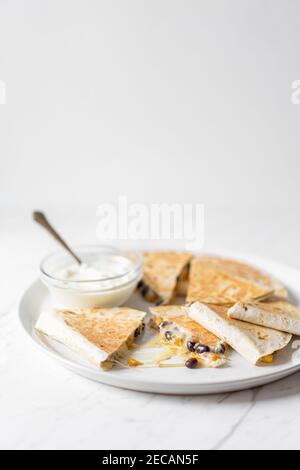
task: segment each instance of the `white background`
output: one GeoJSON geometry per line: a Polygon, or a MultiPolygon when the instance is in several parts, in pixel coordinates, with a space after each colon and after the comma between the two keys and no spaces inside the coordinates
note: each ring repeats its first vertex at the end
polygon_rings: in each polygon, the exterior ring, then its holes
{"type": "Polygon", "coordinates": [[[50,209],[87,207],[94,212],[102,201],[116,201],[118,194],[127,194],[132,201],[165,202],[202,202],[208,207],[236,208],[257,207],[280,209],[299,206],[299,131],[300,107],[291,104],[291,82],[300,78],[299,63],[299,29],[300,3],[295,0],[0,0],[0,78],[7,83],[7,104],[0,107],[0,207],[6,210],[10,207],[27,211],[36,206],[50,209]]]}
{"type": "Polygon", "coordinates": [[[91,383],[66,372],[38,353],[26,341],[18,325],[16,316],[18,301],[24,290],[37,276],[39,260],[56,245],[29,220],[32,209],[42,208],[71,242],[96,242],[96,209],[101,202],[116,202],[119,195],[127,195],[131,202],[202,202],[206,207],[205,249],[217,251],[227,250],[261,255],[300,267],[299,241],[300,237],[299,209],[300,105],[291,105],[292,81],[299,79],[300,1],[293,0],[0,0],[0,79],[6,82],[7,103],[0,106],[0,329],[2,336],[0,346],[0,447],[9,448],[244,448],[299,448],[299,374],[276,384],[253,391],[217,397],[171,398],[122,391],[91,383]],[[194,419],[201,424],[196,434],[186,433],[194,419]],[[162,417],[159,428],[156,416],[162,417]]]}

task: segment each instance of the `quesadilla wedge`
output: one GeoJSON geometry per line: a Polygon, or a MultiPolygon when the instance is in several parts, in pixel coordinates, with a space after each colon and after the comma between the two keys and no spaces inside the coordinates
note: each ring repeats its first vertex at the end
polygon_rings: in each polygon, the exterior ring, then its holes
{"type": "Polygon", "coordinates": [[[106,370],[111,368],[122,359],[125,354],[133,345],[134,337],[141,333],[143,326],[143,320],[146,314],[136,310],[123,307],[124,308],[98,309],[87,309],[75,311],[57,310],[42,313],[35,326],[36,331],[44,334],[60,342],[82,356],[96,366],[106,370]]]}
{"type": "Polygon", "coordinates": [[[287,346],[291,339],[292,335],[267,328],[228,318],[226,307],[205,304],[197,302],[188,307],[188,313],[191,318],[210,331],[228,344],[249,362],[255,365],[261,363],[271,363],[273,359],[273,354],[287,346]]]}
{"type": "Polygon", "coordinates": [[[151,312],[154,316],[152,326],[159,330],[159,335],[160,343],[164,346],[175,349],[176,354],[183,358],[186,364],[191,358],[195,366],[213,367],[214,368],[219,367],[226,362],[226,345],[217,337],[204,328],[199,324],[192,320],[188,315],[187,307],[183,306],[165,306],[149,308],[151,312]]]}
{"type": "Polygon", "coordinates": [[[274,300],[276,301],[260,302],[250,302],[244,303],[240,302],[235,304],[228,312],[229,317],[232,318],[250,323],[267,327],[286,332],[295,335],[300,335],[300,309],[283,300],[274,300]]]}
{"type": "Polygon", "coordinates": [[[275,294],[277,289],[282,290],[283,286],[277,281],[275,281],[269,276],[248,265],[232,260],[209,256],[203,256],[194,259],[191,264],[189,289],[188,290],[187,302],[192,303],[196,301],[218,305],[230,306],[239,301],[244,301],[256,299],[265,299],[275,294]]]}
{"type": "Polygon", "coordinates": [[[144,255],[144,275],[138,286],[139,289],[144,298],[148,301],[157,304],[155,305],[168,304],[175,297],[178,292],[178,286],[181,286],[180,290],[186,289],[186,281],[188,280],[189,272],[189,264],[192,257],[191,254],[184,252],[146,252],[144,255]]]}

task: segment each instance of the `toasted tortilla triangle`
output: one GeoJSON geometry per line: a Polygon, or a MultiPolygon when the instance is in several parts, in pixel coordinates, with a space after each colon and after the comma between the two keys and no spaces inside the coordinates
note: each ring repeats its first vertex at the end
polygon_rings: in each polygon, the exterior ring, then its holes
{"type": "Polygon", "coordinates": [[[189,289],[188,290],[187,302],[190,303],[197,301],[219,305],[232,305],[238,301],[242,301],[267,298],[272,295],[277,288],[283,287],[267,275],[252,267],[242,263],[217,257],[203,256],[194,259],[191,264],[189,289]]]}
{"type": "Polygon", "coordinates": [[[146,252],[144,255],[144,272],[143,279],[139,286],[141,292],[146,299],[157,304],[169,304],[176,294],[178,285],[188,277],[188,271],[189,263],[192,257],[191,254],[184,252],[146,252]]]}
{"type": "Polygon", "coordinates": [[[232,319],[228,317],[228,309],[225,307],[196,302],[188,308],[188,313],[191,318],[220,338],[229,345],[248,361],[255,365],[264,358],[271,355],[275,352],[280,350],[287,346],[292,337],[292,335],[271,329],[232,319]]]}
{"type": "Polygon", "coordinates": [[[273,300],[265,302],[249,302],[245,303],[239,302],[229,309],[228,314],[231,318],[263,326],[290,333],[296,335],[300,336],[300,309],[283,300],[273,300]]]}
{"type": "Polygon", "coordinates": [[[43,313],[39,318],[35,327],[36,330],[62,343],[99,367],[105,368],[109,368],[114,365],[114,358],[124,353],[128,348],[135,333],[141,326],[143,320],[146,314],[137,310],[121,307],[120,308],[102,309],[64,310],[56,310],[43,313]]]}

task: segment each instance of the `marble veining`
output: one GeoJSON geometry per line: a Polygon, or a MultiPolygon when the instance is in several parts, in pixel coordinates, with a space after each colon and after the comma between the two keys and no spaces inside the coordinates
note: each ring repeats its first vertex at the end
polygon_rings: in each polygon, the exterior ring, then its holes
{"type": "MultiPolygon", "coordinates": [[[[259,388],[257,388],[252,390],[252,395],[253,395],[248,408],[240,417],[236,423],[229,430],[227,434],[221,438],[211,450],[219,450],[223,448],[223,446],[225,446],[227,441],[233,437],[234,437],[235,433],[237,433],[239,429],[242,424],[254,407],[255,407],[257,394],[259,393],[259,388]]],[[[228,394],[225,398],[221,403],[223,402],[233,394],[228,394]]]]}

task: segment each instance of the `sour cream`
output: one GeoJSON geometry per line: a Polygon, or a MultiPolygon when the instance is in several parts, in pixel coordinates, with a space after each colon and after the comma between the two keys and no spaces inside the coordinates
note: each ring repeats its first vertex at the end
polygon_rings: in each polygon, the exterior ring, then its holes
{"type": "MultiPolygon", "coordinates": [[[[104,258],[106,259],[96,261],[92,264],[81,263],[83,264],[79,265],[78,263],[70,265],[63,269],[57,272],[57,277],[63,280],[72,281],[93,281],[111,279],[116,277],[121,276],[131,271],[131,263],[125,262],[125,260],[120,260],[119,264],[114,262],[110,259],[104,258]]],[[[113,286],[113,283],[110,284],[113,286]]]]}
{"type": "Polygon", "coordinates": [[[142,265],[140,256],[134,253],[126,254],[121,252],[103,247],[91,247],[91,251],[84,250],[84,254],[77,248],[77,253],[83,261],[81,265],[73,262],[68,255],[63,253],[52,255],[42,262],[41,267],[41,278],[48,288],[51,294],[53,302],[55,307],[64,308],[116,307],[124,304],[133,293],[142,274],[142,265]]]}

